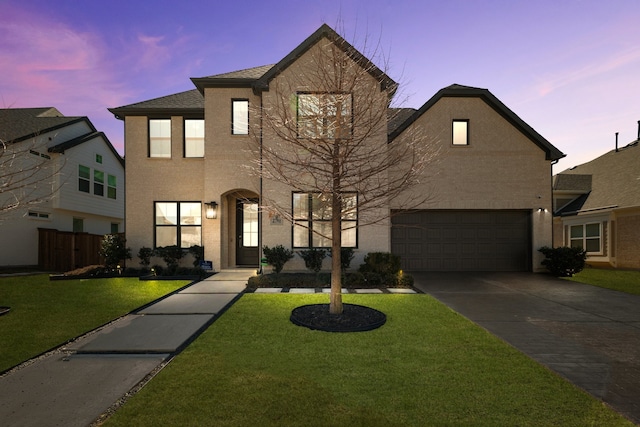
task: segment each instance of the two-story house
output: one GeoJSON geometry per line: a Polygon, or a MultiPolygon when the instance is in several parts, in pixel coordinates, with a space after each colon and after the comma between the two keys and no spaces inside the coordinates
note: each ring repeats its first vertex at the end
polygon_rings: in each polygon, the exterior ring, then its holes
{"type": "MultiPolygon", "coordinates": [[[[405,143],[415,129],[428,136],[423,143],[432,145],[436,158],[427,167],[418,185],[406,188],[407,193],[378,206],[387,214],[367,227],[358,206],[368,197],[360,190],[345,195],[351,208],[343,220],[342,245],[355,248],[355,267],[369,251],[393,252],[401,256],[405,270],[465,271],[540,271],[541,256],[536,249],[552,243],[551,163],[565,156],[487,90],[455,85],[442,89],[419,109],[389,109],[397,84],[325,24],[276,64],[193,79],[193,90],[111,109],[114,116],[125,121],[125,144],[127,163],[127,242],[135,254],[140,247],[203,245],[215,269],[258,266],[262,247],[281,244],[293,250],[327,246],[328,227],[322,195],[304,187],[314,179],[313,174],[300,174],[300,181],[277,182],[261,173],[261,152],[281,153],[283,158],[297,153],[282,153],[285,127],[293,122],[299,138],[333,138],[337,121],[349,128],[365,120],[376,121],[366,142],[373,151],[405,143]],[[335,77],[337,63],[362,68],[365,76],[357,86],[328,92],[321,76],[328,70],[335,77]],[[281,128],[265,125],[267,114],[280,107],[286,114],[281,128]],[[332,60],[320,64],[315,58],[324,50],[331,50],[332,60]],[[269,207],[273,203],[290,210],[276,215],[269,207]],[[405,205],[401,200],[421,200],[421,204],[405,205]]],[[[286,266],[290,269],[305,269],[298,256],[286,266]]],[[[389,174],[402,171],[401,161],[389,174]]]]}
{"type": "Polygon", "coordinates": [[[0,235],[4,244],[0,246],[0,266],[35,266],[39,264],[39,229],[52,229],[64,232],[79,232],[99,235],[124,232],[124,161],[114,148],[103,132],[98,132],[87,117],[66,117],[53,107],[34,108],[0,109],[0,139],[3,143],[0,197],[0,235]]]}

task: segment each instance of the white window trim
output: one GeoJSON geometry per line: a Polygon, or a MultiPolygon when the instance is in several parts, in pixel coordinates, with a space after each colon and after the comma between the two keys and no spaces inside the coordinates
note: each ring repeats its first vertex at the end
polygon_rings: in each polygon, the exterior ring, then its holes
{"type": "MultiPolygon", "coordinates": [[[[598,238],[600,242],[599,243],[599,251],[586,252],[588,256],[602,256],[604,253],[603,246],[604,248],[603,227],[602,221],[590,221],[588,222],[584,222],[571,224],[567,224],[569,228],[567,239],[568,246],[572,246],[571,245],[572,240],[582,240],[582,246],[586,251],[586,243],[589,239],[586,235],[586,227],[589,225],[598,225],[599,230],[599,234],[598,238]],[[571,227],[576,227],[580,225],[583,229],[583,236],[580,238],[571,238],[571,227]]],[[[592,241],[595,238],[591,238],[592,241]]]]}

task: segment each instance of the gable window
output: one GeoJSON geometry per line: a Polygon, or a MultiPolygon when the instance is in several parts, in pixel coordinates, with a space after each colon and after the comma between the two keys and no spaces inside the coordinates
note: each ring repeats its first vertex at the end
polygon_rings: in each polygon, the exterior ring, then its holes
{"type": "Polygon", "coordinates": [[[86,193],[90,193],[90,168],[79,164],[78,175],[78,190],[86,193]]]}
{"type": "Polygon", "coordinates": [[[115,200],[117,197],[117,181],[116,176],[110,175],[108,175],[107,182],[108,185],[107,190],[107,197],[115,200]]]}
{"type": "Polygon", "coordinates": [[[469,145],[469,120],[453,120],[452,125],[452,141],[453,145],[458,146],[462,146],[469,145]]]}
{"type": "Polygon", "coordinates": [[[103,156],[99,154],[96,154],[95,159],[96,163],[101,164],[103,163],[103,156]]]}
{"type": "MultiPolygon", "coordinates": [[[[319,193],[293,193],[293,247],[331,247],[332,226],[331,221],[332,214],[331,210],[331,195],[326,195],[319,193]]],[[[357,247],[357,193],[343,193],[342,198],[342,247],[357,247]]]]}
{"type": "Polygon", "coordinates": [[[205,144],[204,133],[204,120],[200,119],[185,119],[184,124],[185,138],[184,157],[189,158],[193,158],[204,157],[204,148],[205,144]]]}
{"type": "Polygon", "coordinates": [[[584,250],[588,253],[602,253],[601,238],[602,231],[600,223],[590,223],[588,224],[574,225],[570,226],[570,246],[574,248],[579,248],[584,250]]]}
{"type": "Polygon", "coordinates": [[[231,131],[233,135],[248,135],[249,131],[249,101],[245,99],[233,99],[232,102],[232,131],[231,131]]]}
{"type": "Polygon", "coordinates": [[[201,236],[201,216],[202,208],[200,202],[155,202],[155,213],[154,217],[155,233],[155,247],[161,247],[177,245],[181,248],[186,249],[194,245],[201,245],[202,241],[201,236]]]}
{"type": "Polygon", "coordinates": [[[100,196],[104,196],[104,172],[98,170],[94,170],[94,194],[100,196]]]}
{"type": "Polygon", "coordinates": [[[299,93],[297,96],[297,129],[299,138],[306,138],[315,139],[324,138],[331,139],[350,138],[352,126],[351,118],[352,114],[352,98],[351,94],[331,93],[299,93]]]}
{"type": "Polygon", "coordinates": [[[171,119],[149,119],[149,157],[156,158],[171,158],[171,119]]]}

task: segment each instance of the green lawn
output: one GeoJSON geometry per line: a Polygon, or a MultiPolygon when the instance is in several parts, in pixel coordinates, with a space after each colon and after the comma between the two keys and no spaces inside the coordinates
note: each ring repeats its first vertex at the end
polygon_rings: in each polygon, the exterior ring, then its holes
{"type": "Polygon", "coordinates": [[[49,281],[48,275],[0,277],[0,306],[10,306],[10,312],[0,317],[0,372],[18,364],[127,313],[134,309],[186,285],[188,281],[140,281],[136,278],[49,281]]]}
{"type": "Polygon", "coordinates": [[[584,283],[596,286],[624,292],[632,294],[640,295],[640,271],[629,271],[605,269],[587,268],[572,277],[565,278],[568,280],[584,283]]]}
{"type": "Polygon", "coordinates": [[[575,426],[612,426],[633,425],[603,404],[454,312],[427,295],[344,295],[344,301],[372,307],[387,313],[387,323],[375,331],[343,334],[313,331],[292,324],[288,319],[291,310],[300,305],[328,301],[327,295],[246,294],[193,343],[107,421],[108,426],[147,426],[170,425],[197,426],[575,426]]]}

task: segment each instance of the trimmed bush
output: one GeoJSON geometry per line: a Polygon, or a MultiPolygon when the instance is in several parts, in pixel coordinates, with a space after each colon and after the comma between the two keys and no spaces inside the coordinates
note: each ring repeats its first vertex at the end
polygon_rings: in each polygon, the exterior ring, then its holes
{"type": "Polygon", "coordinates": [[[373,252],[366,255],[364,259],[364,264],[360,265],[359,271],[363,273],[370,273],[368,272],[377,273],[383,275],[388,274],[395,275],[401,270],[400,257],[387,252],[373,252]]]}
{"type": "Polygon", "coordinates": [[[184,255],[184,251],[179,247],[175,245],[170,246],[160,247],[156,248],[155,253],[162,258],[165,262],[167,266],[167,271],[164,273],[168,275],[173,275],[178,267],[180,261],[184,255]]]}
{"type": "Polygon", "coordinates": [[[204,247],[197,245],[192,245],[188,250],[189,254],[190,252],[194,258],[193,265],[196,268],[200,266],[200,262],[204,259],[204,247]]]}
{"type": "Polygon", "coordinates": [[[272,248],[265,246],[263,248],[263,253],[267,263],[273,267],[275,273],[280,273],[287,262],[294,257],[294,253],[290,250],[285,248],[281,245],[278,245],[272,248]]]}
{"type": "Polygon", "coordinates": [[[322,265],[323,261],[327,254],[326,250],[322,249],[310,248],[312,249],[298,251],[298,255],[304,260],[306,268],[313,272],[318,273],[322,269],[322,265]]]}
{"type": "Polygon", "coordinates": [[[138,255],[137,255],[140,260],[140,265],[144,266],[143,267],[143,268],[147,268],[150,264],[150,260],[154,253],[153,249],[148,247],[141,247],[139,250],[138,255]]]}
{"type": "MultiPolygon", "coordinates": [[[[344,247],[342,248],[341,249],[341,270],[344,272],[349,269],[351,263],[355,255],[354,249],[350,247],[344,247]]],[[[331,257],[331,252],[329,249],[328,254],[328,256],[331,257]]]]}
{"type": "Polygon", "coordinates": [[[560,277],[570,277],[584,269],[586,257],[586,252],[580,248],[565,247],[551,248],[546,246],[539,249],[539,252],[543,253],[546,258],[540,263],[543,265],[554,275],[560,277]]]}
{"type": "Polygon", "coordinates": [[[107,267],[113,269],[117,267],[121,261],[131,259],[131,249],[125,246],[126,240],[121,234],[108,234],[103,236],[100,249],[99,254],[105,258],[105,263],[107,267]]]}

